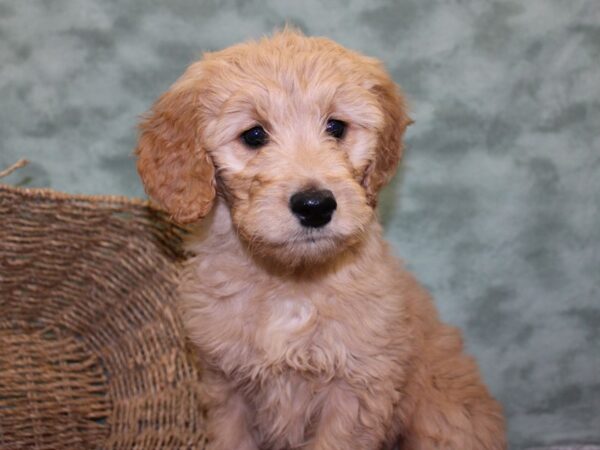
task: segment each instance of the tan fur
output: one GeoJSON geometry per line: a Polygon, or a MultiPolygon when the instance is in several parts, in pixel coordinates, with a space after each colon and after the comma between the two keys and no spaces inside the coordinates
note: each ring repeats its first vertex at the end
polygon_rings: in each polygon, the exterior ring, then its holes
{"type": "Polygon", "coordinates": [[[481,382],[475,362],[463,353],[459,331],[440,322],[430,297],[392,255],[373,212],[378,190],[393,176],[401,156],[403,131],[410,122],[401,93],[378,62],[345,49],[329,40],[307,37],[288,29],[269,38],[240,45],[206,56],[191,67],[157,103],[141,128],[138,167],[149,194],[182,223],[205,219],[192,227],[188,248],[195,254],[186,264],[181,283],[182,314],[188,333],[203,360],[205,397],[209,407],[211,450],[264,449],[389,449],[397,442],[404,450],[500,450],[506,447],[501,409],[481,382]],[[309,186],[332,190],[339,205],[327,227],[304,230],[288,208],[290,195],[309,186]],[[269,143],[256,151],[244,146],[239,134],[259,123],[270,133],[269,143]],[[323,132],[329,117],[349,123],[347,135],[339,141],[323,132]]]}

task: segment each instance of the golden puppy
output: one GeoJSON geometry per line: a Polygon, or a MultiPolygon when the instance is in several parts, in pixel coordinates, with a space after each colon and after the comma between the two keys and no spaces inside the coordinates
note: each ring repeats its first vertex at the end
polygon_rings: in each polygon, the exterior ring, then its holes
{"type": "Polygon", "coordinates": [[[149,195],[180,223],[199,222],[187,246],[194,254],[185,267],[181,282],[182,314],[186,328],[204,363],[203,381],[209,413],[209,448],[216,450],[287,449],[390,449],[396,444],[407,450],[504,450],[505,434],[501,409],[482,383],[475,362],[463,353],[459,331],[441,323],[429,296],[391,254],[374,211],[378,190],[392,178],[401,156],[403,132],[410,122],[403,97],[379,62],[348,50],[327,39],[306,37],[288,28],[274,36],[211,53],[192,66],[155,104],[143,124],[137,150],[139,171],[149,195]]]}

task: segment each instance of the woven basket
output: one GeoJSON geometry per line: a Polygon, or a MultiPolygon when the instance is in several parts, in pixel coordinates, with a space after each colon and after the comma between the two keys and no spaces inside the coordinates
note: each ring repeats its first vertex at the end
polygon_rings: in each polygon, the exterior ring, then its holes
{"type": "Polygon", "coordinates": [[[0,185],[0,449],[118,449],[203,448],[205,441],[203,414],[199,407],[198,372],[184,338],[174,303],[177,266],[181,262],[180,231],[144,202],[113,197],[70,196],[46,190],[19,189],[0,185]]]}

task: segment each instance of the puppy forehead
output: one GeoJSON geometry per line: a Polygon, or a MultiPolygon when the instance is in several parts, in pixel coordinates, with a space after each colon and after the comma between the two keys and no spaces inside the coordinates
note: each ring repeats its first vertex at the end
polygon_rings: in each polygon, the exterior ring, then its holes
{"type": "Polygon", "coordinates": [[[364,121],[364,125],[368,127],[376,127],[378,119],[373,124],[368,110],[376,110],[378,106],[376,96],[366,89],[332,77],[324,80],[312,79],[301,85],[297,84],[282,84],[267,78],[257,79],[250,81],[243,87],[233,92],[222,104],[219,111],[219,116],[225,118],[238,115],[245,115],[266,125],[287,122],[291,119],[306,120],[308,116],[318,121],[333,114],[339,119],[360,123],[364,121]],[[358,109],[361,113],[354,117],[358,109]]]}
{"type": "Polygon", "coordinates": [[[369,96],[369,91],[376,82],[373,68],[378,65],[377,61],[346,49],[330,40],[321,38],[311,38],[289,33],[283,33],[274,37],[255,42],[241,44],[205,56],[207,76],[206,81],[214,87],[210,90],[221,90],[224,96],[231,97],[236,94],[242,94],[237,97],[242,99],[245,92],[252,99],[266,98],[269,92],[276,94],[301,95],[309,102],[330,102],[333,95],[341,87],[345,87],[344,95],[350,93],[350,86],[354,89],[354,96],[369,96]]]}

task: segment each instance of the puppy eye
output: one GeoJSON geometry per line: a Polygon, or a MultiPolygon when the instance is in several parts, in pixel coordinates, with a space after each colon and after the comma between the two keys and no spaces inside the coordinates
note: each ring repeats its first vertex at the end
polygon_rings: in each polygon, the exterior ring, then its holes
{"type": "Polygon", "coordinates": [[[342,139],[346,131],[347,125],[346,123],[340,120],[333,119],[329,119],[326,126],[326,132],[333,137],[337,139],[342,139]]]}
{"type": "Polygon", "coordinates": [[[268,143],[268,135],[264,128],[260,126],[255,126],[241,134],[241,139],[244,143],[244,144],[253,149],[260,148],[268,143]]]}

